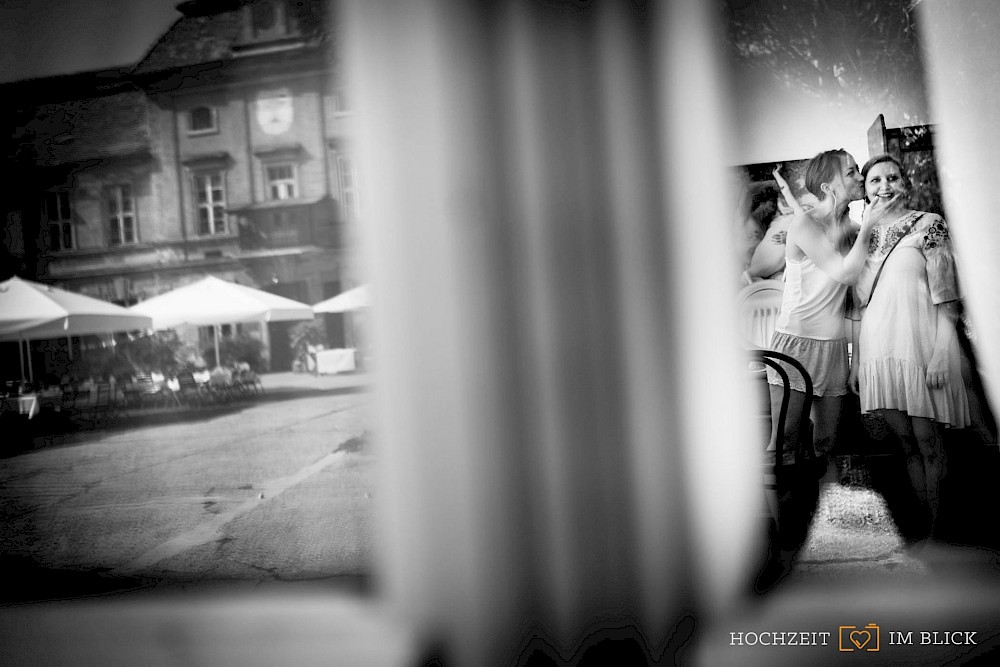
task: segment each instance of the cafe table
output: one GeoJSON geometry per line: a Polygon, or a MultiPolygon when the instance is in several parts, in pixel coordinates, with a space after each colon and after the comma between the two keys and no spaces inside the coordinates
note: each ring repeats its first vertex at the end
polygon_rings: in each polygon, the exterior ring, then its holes
{"type": "Polygon", "coordinates": [[[351,372],[356,370],[356,360],[357,352],[356,348],[335,348],[333,349],[321,350],[316,353],[316,373],[320,375],[325,374],[333,374],[345,372],[351,372]]]}
{"type": "Polygon", "coordinates": [[[27,416],[28,420],[34,417],[40,412],[40,403],[37,395],[33,393],[19,396],[3,397],[3,410],[14,412],[18,414],[27,416]]]}

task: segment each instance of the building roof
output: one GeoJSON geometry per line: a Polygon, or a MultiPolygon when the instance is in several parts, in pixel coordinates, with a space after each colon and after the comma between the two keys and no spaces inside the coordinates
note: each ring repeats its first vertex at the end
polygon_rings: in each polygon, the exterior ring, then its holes
{"type": "MultiPolygon", "coordinates": [[[[179,4],[177,8],[184,14],[152,47],[133,70],[134,74],[143,75],[206,63],[233,60],[240,49],[243,32],[243,7],[253,3],[257,0],[192,0],[179,4]]],[[[300,28],[301,37],[312,43],[323,40],[326,35],[326,0],[298,0],[286,4],[300,28]]]]}
{"type": "Polygon", "coordinates": [[[19,130],[19,143],[32,151],[34,164],[41,166],[53,166],[99,160],[145,156],[151,151],[146,97],[138,90],[44,105],[34,108],[33,116],[19,130]]]}
{"type": "Polygon", "coordinates": [[[132,71],[137,74],[144,74],[196,64],[232,59],[232,45],[239,36],[241,17],[239,11],[229,11],[209,16],[187,16],[180,19],[157,41],[143,59],[132,71]]]}

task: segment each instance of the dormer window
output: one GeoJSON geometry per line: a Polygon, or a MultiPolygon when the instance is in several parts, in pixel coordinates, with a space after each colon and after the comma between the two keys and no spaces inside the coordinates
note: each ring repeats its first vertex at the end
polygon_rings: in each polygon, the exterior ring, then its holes
{"type": "Polygon", "coordinates": [[[288,0],[256,0],[243,6],[241,37],[234,46],[237,55],[264,50],[282,50],[301,46],[302,36],[297,14],[288,0]]]}
{"type": "Polygon", "coordinates": [[[188,114],[188,130],[189,134],[202,134],[218,132],[216,112],[214,108],[207,106],[199,106],[190,110],[188,114]]]}

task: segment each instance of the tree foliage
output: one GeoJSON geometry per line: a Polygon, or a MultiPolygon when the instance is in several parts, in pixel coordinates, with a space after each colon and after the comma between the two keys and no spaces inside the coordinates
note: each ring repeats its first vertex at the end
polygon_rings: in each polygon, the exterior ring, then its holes
{"type": "MultiPolygon", "coordinates": [[[[725,0],[731,60],[737,71],[746,68],[766,72],[786,87],[810,96],[852,104],[859,100],[887,108],[895,106],[899,90],[925,97],[922,73],[921,49],[912,0],[725,0]]],[[[927,121],[920,118],[909,118],[913,125],[927,121]]]]}
{"type": "MultiPolygon", "coordinates": [[[[264,372],[264,368],[262,352],[263,347],[262,342],[258,339],[246,334],[239,334],[220,338],[219,345],[219,355],[220,363],[225,367],[233,367],[236,363],[245,362],[256,372],[264,372]]],[[[202,350],[202,357],[213,365],[215,361],[215,346],[214,342],[202,350]]]]}

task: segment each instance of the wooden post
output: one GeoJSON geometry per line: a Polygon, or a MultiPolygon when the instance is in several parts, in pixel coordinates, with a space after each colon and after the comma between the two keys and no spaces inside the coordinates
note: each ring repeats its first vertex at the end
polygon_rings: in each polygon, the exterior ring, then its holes
{"type": "Polygon", "coordinates": [[[216,368],[219,368],[221,366],[220,359],[220,351],[219,347],[220,341],[220,325],[216,323],[213,327],[214,332],[215,346],[216,368]]]}
{"type": "Polygon", "coordinates": [[[27,354],[28,366],[28,371],[29,381],[34,385],[33,372],[33,364],[31,356],[30,344],[30,340],[25,340],[25,346],[27,354]]]}
{"type": "Polygon", "coordinates": [[[869,158],[888,152],[885,121],[883,115],[879,114],[867,132],[869,158]]]}

